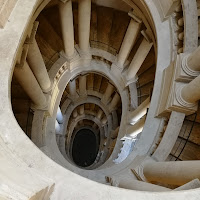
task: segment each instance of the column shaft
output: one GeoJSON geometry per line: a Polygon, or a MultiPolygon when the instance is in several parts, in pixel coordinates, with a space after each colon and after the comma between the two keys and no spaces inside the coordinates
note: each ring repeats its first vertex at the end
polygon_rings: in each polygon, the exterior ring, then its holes
{"type": "Polygon", "coordinates": [[[149,162],[145,164],[143,171],[144,175],[148,181],[152,182],[153,181],[169,184],[176,185],[182,185],[186,183],[191,181],[196,178],[200,179],[200,161],[172,161],[168,162],[149,162]]]}
{"type": "Polygon", "coordinates": [[[18,81],[19,83],[30,98],[35,105],[40,108],[43,108],[47,106],[47,103],[46,98],[41,89],[36,79],[29,66],[27,62],[26,61],[23,67],[15,67],[14,71],[14,75],[18,81]]]}
{"type": "Polygon", "coordinates": [[[102,116],[103,112],[100,108],[99,110],[96,117],[100,120],[102,116]]]}
{"type": "Polygon", "coordinates": [[[128,128],[126,136],[129,137],[133,138],[137,136],[140,132],[142,132],[145,122],[145,118],[140,119],[137,123],[136,123],[132,126],[131,126],[128,128]]]}
{"type": "Polygon", "coordinates": [[[79,109],[80,116],[81,115],[85,114],[84,113],[84,105],[81,105],[79,109]]]}
{"type": "Polygon", "coordinates": [[[112,110],[113,109],[114,110],[115,109],[117,105],[120,100],[120,97],[118,93],[115,93],[115,94],[110,104],[109,108],[112,110]]]}
{"type": "Polygon", "coordinates": [[[187,59],[187,64],[189,68],[195,71],[200,71],[200,47],[199,47],[192,53],[191,53],[187,59]]]}
{"type": "Polygon", "coordinates": [[[73,118],[76,118],[78,115],[77,110],[76,108],[73,112],[73,118]]]}
{"type": "Polygon", "coordinates": [[[132,124],[136,123],[137,121],[147,113],[147,108],[149,107],[150,103],[150,98],[148,98],[141,104],[140,105],[140,106],[135,109],[131,114],[130,112],[129,118],[129,122],[132,124]]]}
{"type": "Polygon", "coordinates": [[[27,58],[29,65],[38,82],[40,86],[44,92],[48,92],[49,91],[51,87],[51,83],[46,67],[42,57],[41,53],[37,44],[36,40],[34,39],[32,44],[30,44],[28,53],[27,58]]]}
{"type": "Polygon", "coordinates": [[[72,4],[71,0],[70,0],[65,3],[60,3],[59,5],[60,15],[61,23],[62,33],[64,45],[65,55],[66,53],[67,57],[72,58],[72,57],[74,53],[74,32],[73,21],[72,4]]]}
{"type": "Polygon", "coordinates": [[[127,80],[129,80],[134,79],[134,78],[142,65],[142,64],[147,56],[153,44],[148,42],[145,38],[144,38],[137,51],[133,58],[132,62],[131,62],[129,67],[127,71],[127,80]]]}
{"type": "Polygon", "coordinates": [[[110,99],[111,96],[114,91],[114,86],[109,83],[108,84],[106,90],[102,98],[102,102],[105,104],[107,104],[109,99],[110,99]]]}
{"type": "Polygon", "coordinates": [[[86,76],[80,76],[79,79],[79,90],[80,96],[84,96],[87,95],[87,86],[86,88],[87,81],[86,76]]]}
{"type": "Polygon", "coordinates": [[[123,66],[129,55],[137,38],[140,28],[140,24],[135,21],[132,19],[131,19],[127,30],[122,44],[117,58],[119,64],[123,67],[123,66]]]}
{"type": "Polygon", "coordinates": [[[91,10],[91,0],[81,0],[80,2],[79,0],[78,17],[78,23],[79,41],[79,45],[80,49],[84,52],[87,52],[89,50],[89,46],[90,28],[91,10]]]}
{"type": "Polygon", "coordinates": [[[200,101],[200,92],[199,88],[200,84],[200,75],[194,79],[189,83],[185,86],[183,88],[181,92],[181,96],[184,100],[185,101],[189,103],[196,103],[199,99],[200,101]]]}

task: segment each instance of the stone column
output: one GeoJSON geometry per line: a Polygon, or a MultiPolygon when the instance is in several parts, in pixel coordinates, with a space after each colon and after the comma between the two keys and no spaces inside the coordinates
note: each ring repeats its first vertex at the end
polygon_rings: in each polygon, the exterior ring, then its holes
{"type": "Polygon", "coordinates": [[[75,80],[69,81],[68,85],[69,83],[69,92],[72,97],[75,97],[77,95],[76,90],[76,80],[74,79],[75,80]]]}
{"type": "Polygon", "coordinates": [[[184,57],[182,63],[183,67],[188,68],[186,69],[190,71],[200,72],[200,63],[199,65],[200,61],[200,45],[195,51],[188,55],[184,57]]]}
{"type": "Polygon", "coordinates": [[[149,97],[141,104],[139,104],[141,105],[134,110],[134,111],[129,114],[129,123],[133,124],[132,125],[134,124],[147,113],[147,108],[149,107],[150,103],[150,97],[149,97]]]}
{"type": "Polygon", "coordinates": [[[62,113],[60,109],[60,107],[58,107],[57,114],[56,118],[59,124],[62,124],[63,122],[63,117],[62,113]]]}
{"type": "Polygon", "coordinates": [[[79,114],[82,115],[83,115],[85,110],[84,109],[84,105],[81,105],[79,109],[79,114]]]}
{"type": "Polygon", "coordinates": [[[27,56],[27,60],[30,67],[38,82],[41,88],[44,92],[48,92],[51,88],[51,83],[46,67],[42,57],[41,53],[37,44],[36,40],[34,39],[32,44],[30,44],[29,49],[27,56]]]}
{"type": "Polygon", "coordinates": [[[117,105],[120,100],[120,95],[117,93],[116,92],[109,106],[110,111],[111,110],[115,110],[117,105]]]}
{"type": "Polygon", "coordinates": [[[64,3],[60,2],[59,5],[60,14],[61,24],[62,34],[63,38],[64,46],[65,53],[66,55],[69,59],[73,57],[74,53],[74,34],[73,17],[72,8],[72,4],[71,0],[68,1],[64,3]]]}
{"type": "Polygon", "coordinates": [[[152,181],[168,184],[177,185],[179,186],[187,183],[197,178],[200,179],[200,161],[172,161],[168,162],[149,162],[145,163],[143,170],[143,173],[145,177],[149,182],[154,182],[152,181]]]}
{"type": "Polygon", "coordinates": [[[119,53],[117,57],[117,60],[120,66],[123,67],[125,62],[127,59],[131,51],[136,40],[139,33],[140,28],[140,24],[134,20],[132,19],[131,19],[127,30],[120,49],[119,53]]]}
{"type": "Polygon", "coordinates": [[[80,76],[79,79],[79,92],[80,96],[86,96],[87,94],[87,90],[86,83],[87,85],[87,80],[86,76],[82,75],[84,76],[80,76]]]}
{"type": "Polygon", "coordinates": [[[123,180],[123,178],[119,180],[118,187],[132,190],[147,191],[154,192],[158,192],[171,191],[171,189],[164,187],[141,181],[136,180],[132,177],[128,178],[126,176],[123,180]]]}
{"type": "Polygon", "coordinates": [[[101,121],[101,122],[104,126],[107,122],[107,117],[105,116],[101,121]]]}
{"type": "Polygon", "coordinates": [[[185,102],[186,106],[188,104],[195,104],[199,99],[200,101],[200,92],[199,88],[200,84],[200,75],[194,79],[189,83],[184,86],[181,91],[180,98],[179,100],[182,101],[183,106],[185,102]]]}
{"type": "Polygon", "coordinates": [[[78,116],[77,109],[74,109],[73,114],[73,118],[76,118],[78,116]]]}
{"type": "Polygon", "coordinates": [[[81,0],[79,1],[78,14],[78,25],[79,41],[79,45],[80,49],[84,52],[88,52],[89,48],[89,42],[90,32],[90,28],[91,10],[91,0],[81,0]]]}
{"type": "Polygon", "coordinates": [[[105,93],[104,93],[101,101],[105,104],[107,104],[109,99],[110,99],[111,96],[114,91],[114,86],[109,83],[108,83],[105,93]]]}
{"type": "Polygon", "coordinates": [[[38,108],[43,108],[47,106],[47,102],[46,98],[41,89],[36,79],[27,62],[26,61],[23,67],[15,67],[14,71],[14,75],[18,81],[21,86],[24,90],[35,105],[38,108]]]}
{"type": "Polygon", "coordinates": [[[111,139],[112,138],[113,139],[117,138],[119,132],[119,128],[121,127],[117,127],[116,129],[112,131],[111,139]]]}
{"type": "Polygon", "coordinates": [[[103,112],[100,108],[99,110],[96,117],[100,120],[102,116],[103,112]]]}
{"type": "Polygon", "coordinates": [[[127,71],[127,79],[128,81],[135,80],[135,77],[137,73],[142,65],[150,50],[153,44],[154,43],[149,43],[144,37],[143,40],[138,49],[137,50],[137,51],[133,58],[127,71]]]}
{"type": "Polygon", "coordinates": [[[140,132],[142,132],[145,122],[145,118],[140,119],[137,123],[136,123],[132,126],[130,126],[127,130],[126,138],[127,137],[135,138],[140,132]]]}

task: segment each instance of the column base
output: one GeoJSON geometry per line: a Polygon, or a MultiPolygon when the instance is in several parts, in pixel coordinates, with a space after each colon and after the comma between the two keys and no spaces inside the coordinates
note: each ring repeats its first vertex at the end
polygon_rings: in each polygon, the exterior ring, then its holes
{"type": "Polygon", "coordinates": [[[187,63],[187,60],[189,56],[189,54],[183,54],[185,53],[178,55],[176,60],[175,63],[175,67],[176,71],[175,78],[176,81],[180,81],[183,82],[188,83],[194,79],[196,77],[200,75],[200,72],[192,70],[193,69],[190,69],[187,63]]]}

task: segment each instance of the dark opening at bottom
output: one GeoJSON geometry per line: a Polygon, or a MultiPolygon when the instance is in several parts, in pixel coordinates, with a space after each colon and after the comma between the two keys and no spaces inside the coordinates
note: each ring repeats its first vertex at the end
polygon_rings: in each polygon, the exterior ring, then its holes
{"type": "Polygon", "coordinates": [[[98,139],[92,131],[88,129],[80,129],[82,130],[78,131],[74,139],[72,149],[72,156],[73,160],[78,166],[85,167],[90,166],[95,161],[98,151],[98,147],[99,149],[98,142],[97,144],[98,139]]]}

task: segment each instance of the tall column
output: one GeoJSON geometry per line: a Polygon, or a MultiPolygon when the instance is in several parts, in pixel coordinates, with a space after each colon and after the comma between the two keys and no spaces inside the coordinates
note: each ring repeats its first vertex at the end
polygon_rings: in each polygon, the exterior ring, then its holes
{"type": "Polygon", "coordinates": [[[129,55],[137,38],[138,34],[140,30],[140,24],[132,19],[131,19],[127,30],[122,44],[118,55],[117,60],[119,64],[122,68],[129,55]]]}
{"type": "Polygon", "coordinates": [[[105,116],[101,121],[101,122],[104,126],[107,122],[107,117],[105,116]]]}
{"type": "Polygon", "coordinates": [[[60,109],[60,107],[58,107],[57,114],[56,118],[59,124],[62,124],[63,122],[63,117],[62,113],[60,109]]]}
{"type": "Polygon", "coordinates": [[[102,116],[103,112],[100,108],[99,110],[96,117],[100,120],[102,116]]]}
{"type": "Polygon", "coordinates": [[[91,10],[91,0],[79,0],[78,17],[78,25],[79,41],[79,45],[80,49],[84,52],[87,52],[89,50],[89,46],[90,28],[91,10]]]}
{"type": "Polygon", "coordinates": [[[66,55],[69,59],[73,57],[74,51],[74,33],[73,20],[72,5],[72,1],[70,0],[64,3],[60,2],[59,5],[60,16],[61,24],[62,34],[63,38],[64,46],[65,53],[66,55]]]}
{"type": "Polygon", "coordinates": [[[200,46],[196,49],[196,50],[187,56],[186,55],[183,59],[183,65],[187,65],[185,66],[193,71],[198,71],[199,73],[200,69],[200,46]]]}
{"type": "Polygon", "coordinates": [[[105,93],[104,93],[101,101],[105,104],[107,104],[109,99],[114,91],[114,86],[109,83],[108,83],[105,93]]]}
{"type": "Polygon", "coordinates": [[[115,109],[117,105],[120,100],[120,97],[118,93],[115,93],[115,94],[109,106],[110,111],[111,110],[115,110],[115,109]]]}
{"type": "Polygon", "coordinates": [[[76,118],[78,116],[77,109],[74,109],[73,114],[73,118],[76,118]]]}
{"type": "Polygon", "coordinates": [[[141,104],[140,105],[140,106],[135,109],[131,114],[130,112],[129,119],[129,123],[134,124],[147,113],[147,108],[149,107],[150,103],[150,97],[148,98],[141,104]]]}
{"type": "Polygon", "coordinates": [[[142,65],[150,50],[153,44],[148,42],[144,37],[143,40],[138,49],[132,60],[132,62],[131,62],[129,67],[127,71],[127,80],[131,80],[134,79],[137,73],[142,65]]]}
{"type": "Polygon", "coordinates": [[[199,88],[200,84],[200,75],[194,79],[189,83],[182,88],[181,93],[181,97],[186,103],[193,104],[197,102],[199,99],[200,101],[200,92],[199,88]]]}
{"type": "Polygon", "coordinates": [[[80,96],[84,96],[87,95],[87,90],[86,83],[87,85],[87,80],[86,76],[82,75],[84,76],[80,76],[79,79],[79,92],[80,96]]]}
{"type": "Polygon", "coordinates": [[[133,124],[135,125],[129,127],[127,131],[126,137],[129,137],[134,138],[141,132],[142,132],[145,122],[145,118],[140,119],[137,123],[133,124]]]}
{"type": "Polygon", "coordinates": [[[70,80],[68,84],[69,84],[69,92],[72,97],[75,97],[77,95],[76,90],[76,81],[74,78],[71,82],[70,80]]]}
{"type": "Polygon", "coordinates": [[[31,45],[30,43],[29,50],[27,56],[27,60],[31,69],[37,80],[41,88],[44,92],[48,92],[49,91],[51,87],[51,83],[46,67],[44,62],[40,51],[36,41],[34,37],[33,43],[31,45]]]}
{"type": "Polygon", "coordinates": [[[47,106],[47,102],[46,98],[41,89],[36,79],[27,62],[26,61],[23,67],[15,67],[14,71],[14,75],[18,81],[19,83],[30,98],[35,105],[39,108],[43,108],[47,106]]]}
{"type": "Polygon", "coordinates": [[[85,110],[84,109],[84,105],[81,105],[79,109],[79,114],[82,115],[83,115],[85,110]]]}
{"type": "Polygon", "coordinates": [[[175,185],[182,185],[193,180],[197,178],[200,179],[200,161],[180,161],[160,162],[147,162],[144,166],[143,171],[145,178],[150,182],[154,182],[152,181],[163,183],[175,185]]]}

